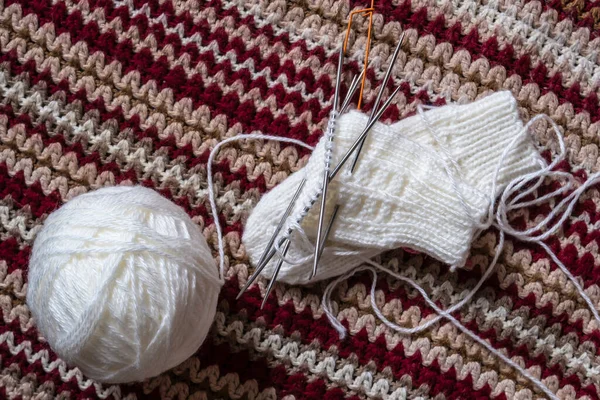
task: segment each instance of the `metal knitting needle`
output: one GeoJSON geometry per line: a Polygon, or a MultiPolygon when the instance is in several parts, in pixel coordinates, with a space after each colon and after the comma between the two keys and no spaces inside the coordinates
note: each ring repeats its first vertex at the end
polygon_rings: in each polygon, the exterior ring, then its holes
{"type": "MultiPolygon", "coordinates": [[[[248,280],[242,289],[241,289],[236,298],[237,300],[248,289],[262,271],[268,262],[271,260],[275,253],[275,251],[272,247],[278,235],[286,220],[290,215],[294,205],[298,198],[306,182],[306,177],[301,182],[282,217],[279,222],[267,245],[262,255],[257,264],[258,265],[255,271],[248,280]]],[[[355,94],[364,73],[363,69],[360,74],[353,79],[350,86],[346,97],[342,106],[342,110],[346,108],[349,104],[351,99],[355,94]]]]}
{"type": "MultiPolygon", "coordinates": [[[[289,249],[291,243],[289,239],[283,239],[280,244],[285,240],[285,244],[283,246],[281,259],[278,262],[276,266],[270,281],[264,298],[261,307],[262,310],[270,293],[273,285],[276,280],[285,258],[289,249]]],[[[256,278],[256,277],[268,263],[276,252],[276,248],[273,248],[266,257],[267,259],[265,263],[257,268],[258,273],[253,274],[253,278],[250,278],[245,286],[235,299],[238,299],[241,295],[250,285],[256,278]]],[[[330,231],[334,222],[339,206],[336,205],[336,209],[334,211],[326,229],[325,233],[325,237],[329,236],[330,231]]],[[[323,253],[324,247],[321,247],[321,253],[319,256],[323,253]]]]}
{"type": "MultiPolygon", "coordinates": [[[[306,182],[306,179],[303,179],[300,184],[282,217],[275,231],[271,237],[260,259],[254,272],[249,278],[244,286],[235,298],[239,299],[258,277],[262,271],[275,255],[276,249],[273,245],[285,221],[289,216],[298,197],[302,189],[306,182]]],[[[345,99],[341,108],[342,112],[346,109],[357,90],[364,74],[365,70],[363,69],[359,75],[354,77],[352,81],[345,99]]],[[[329,224],[325,233],[326,236],[328,236],[333,220],[329,224]]],[[[281,239],[278,246],[282,245],[285,239],[281,239]]],[[[338,88],[336,80],[336,91],[338,88]]],[[[339,98],[339,91],[337,91],[337,95],[339,98]]]]}
{"type": "Polygon", "coordinates": [[[275,253],[275,248],[272,247],[280,231],[289,215],[290,215],[294,205],[302,190],[306,182],[306,177],[300,183],[293,197],[279,222],[266,247],[260,259],[257,264],[258,265],[255,271],[248,280],[244,286],[237,295],[236,300],[240,297],[256,279],[260,273],[264,269],[275,253]]]}
{"type": "MultiPolygon", "coordinates": [[[[298,197],[307,179],[303,179],[298,188],[280,221],[275,231],[271,237],[258,263],[255,271],[249,278],[244,286],[237,295],[236,299],[239,299],[244,292],[249,288],[276,253],[276,249],[272,246],[285,221],[289,216],[298,197]]],[[[351,99],[354,95],[364,74],[364,69],[361,73],[352,80],[348,93],[341,108],[344,109],[349,105],[351,99]]],[[[325,235],[327,235],[331,225],[330,223],[325,235]]],[[[281,247],[283,240],[279,244],[281,247]]]]}
{"type": "MultiPolygon", "coordinates": [[[[313,269],[309,279],[312,279],[316,274],[318,266],[323,224],[328,186],[330,180],[329,175],[329,160],[326,160],[327,163],[323,175],[323,182],[321,194],[321,206],[319,216],[316,243],[314,257],[313,269]]],[[[332,117],[335,118],[338,111],[339,94],[344,51],[343,45],[339,52],[335,91],[332,112],[332,117]]],[[[333,140],[333,132],[328,132],[329,140],[333,140]]],[[[335,130],[335,125],[331,128],[328,125],[328,130],[331,129],[335,130]]]]}
{"type": "MultiPolygon", "coordinates": [[[[236,297],[236,300],[240,298],[251,285],[258,277],[262,271],[268,264],[276,253],[276,246],[272,246],[265,258],[256,268],[254,272],[248,279],[245,285],[240,291],[236,297]]],[[[282,238],[279,243],[280,247],[286,239],[282,238]]]]}
{"type": "Polygon", "coordinates": [[[363,76],[364,76],[365,70],[363,69],[359,75],[354,77],[352,81],[345,99],[340,110],[339,114],[343,114],[349,105],[351,100],[356,92],[358,88],[363,76]]]}
{"type": "MultiPolygon", "coordinates": [[[[354,169],[370,128],[378,121],[393,99],[400,88],[399,86],[379,110],[381,99],[394,64],[397,59],[405,33],[403,33],[396,48],[393,53],[391,62],[387,69],[381,86],[375,101],[374,107],[367,123],[367,127],[359,137],[358,141],[353,144],[351,151],[347,152],[342,160],[330,175],[329,173],[327,180],[331,181],[340,169],[345,163],[350,155],[358,148],[357,152],[350,171],[351,174],[354,169]]],[[[326,201],[324,189],[323,194],[318,227],[314,261],[313,268],[313,272],[310,278],[312,279],[316,273],[317,268],[322,248],[327,238],[327,234],[321,242],[321,231],[324,214],[324,208],[326,201]]],[[[337,204],[334,211],[336,215],[339,208],[337,204]]],[[[323,188],[326,189],[325,183],[323,188]]]]}
{"type": "Polygon", "coordinates": [[[358,147],[360,144],[366,137],[370,130],[381,117],[384,112],[391,103],[395,96],[401,88],[399,85],[394,91],[388,100],[386,100],[381,108],[376,114],[372,121],[368,123],[362,132],[342,158],[338,163],[329,176],[331,181],[333,179],[345,164],[353,153],[358,147]]]}
{"type": "MultiPolygon", "coordinates": [[[[306,177],[301,182],[298,188],[280,221],[275,231],[272,235],[260,259],[257,264],[261,265],[268,254],[269,254],[269,250],[273,244],[283,225],[285,221],[290,214],[297,199],[300,193],[306,182],[306,177]]],[[[351,100],[359,86],[361,80],[364,73],[364,68],[359,75],[354,77],[349,88],[347,95],[342,105],[340,113],[343,113],[350,103],[351,100]]]]}
{"type": "MultiPolygon", "coordinates": [[[[362,141],[364,141],[367,135],[374,124],[380,119],[382,115],[389,106],[398,92],[401,88],[399,85],[394,91],[390,97],[384,103],[380,110],[376,113],[374,118],[370,121],[359,136],[355,141],[350,148],[344,155],[340,161],[329,175],[329,181],[332,181],[342,168],[356,149],[358,148],[362,141]]],[[[327,238],[327,235],[326,235],[323,242],[317,242],[318,247],[322,246],[327,238]]],[[[337,204],[334,210],[335,215],[339,207],[337,204]]],[[[318,263],[318,256],[315,261],[318,263]]],[[[320,254],[321,250],[317,253],[320,254]]],[[[330,223],[333,224],[333,221],[330,223]]],[[[311,277],[315,275],[311,275],[311,277]]]]}
{"type": "MultiPolygon", "coordinates": [[[[380,119],[382,114],[389,106],[400,89],[399,85],[394,91],[390,97],[376,114],[372,121],[368,123],[367,127],[363,131],[357,140],[353,144],[346,154],[344,155],[342,159],[334,169],[329,176],[330,181],[334,179],[334,178],[344,165],[352,154],[361,144],[365,140],[368,133],[372,126],[380,119]]],[[[317,242],[318,253],[317,264],[323,249],[326,241],[328,237],[329,229],[325,234],[322,242],[317,242]]],[[[330,223],[330,227],[332,226],[340,206],[336,205],[333,211],[330,223]]],[[[311,275],[311,280],[312,278],[314,275],[311,275]]]]}
{"type": "Polygon", "coordinates": [[[283,264],[286,255],[290,245],[290,241],[291,240],[287,239],[283,247],[282,251],[282,255],[277,263],[268,286],[260,308],[262,309],[266,303],[269,296],[271,292],[280,270],[283,264]]]}
{"type": "MultiPolygon", "coordinates": [[[[329,235],[339,209],[339,205],[336,204],[331,217],[329,221],[328,225],[325,231],[323,242],[324,244],[329,235]]],[[[325,246],[323,244],[320,248],[319,253],[319,259],[320,259],[324,250],[325,246]]]]}
{"type": "MultiPolygon", "coordinates": [[[[373,119],[374,115],[380,104],[383,93],[388,81],[392,71],[393,66],[397,59],[404,38],[405,32],[402,32],[398,44],[393,53],[392,58],[390,64],[385,73],[384,78],[381,84],[381,87],[377,95],[373,108],[372,112],[369,119],[373,119]]],[[[366,135],[365,138],[360,142],[350,169],[350,173],[353,173],[357,164],[362,148],[366,139],[366,135]]]]}
{"type": "Polygon", "coordinates": [[[260,259],[257,264],[259,265],[263,262],[267,255],[280,231],[289,215],[290,215],[294,205],[300,194],[306,182],[306,177],[300,183],[295,193],[283,215],[279,222],[266,247],[260,259]]]}

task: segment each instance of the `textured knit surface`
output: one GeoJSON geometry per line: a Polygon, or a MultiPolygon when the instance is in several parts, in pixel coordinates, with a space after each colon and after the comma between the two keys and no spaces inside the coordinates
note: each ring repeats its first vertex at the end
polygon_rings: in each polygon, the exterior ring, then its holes
{"type": "MultiPolygon", "coordinates": [[[[361,153],[360,161],[352,175],[349,162],[330,184],[325,221],[329,220],[335,204],[340,204],[336,222],[331,229],[327,253],[315,278],[319,280],[341,275],[364,262],[372,253],[403,247],[422,252],[450,266],[464,267],[478,225],[488,214],[492,196],[505,188],[510,179],[538,170],[543,163],[529,136],[524,136],[524,128],[517,111],[516,102],[510,92],[502,91],[465,105],[446,105],[421,115],[406,118],[390,126],[379,122],[371,129],[361,153]],[[346,252],[359,252],[355,256],[342,254],[346,252]],[[501,162],[503,167],[495,174],[501,162]]],[[[306,166],[264,196],[249,216],[242,240],[251,261],[256,265],[302,179],[307,181],[279,236],[293,235],[288,259],[305,261],[301,263],[284,264],[277,279],[290,284],[309,283],[313,264],[311,257],[314,252],[320,204],[314,201],[321,194],[326,137],[322,137],[306,166]],[[294,231],[299,224],[307,239],[303,240],[294,231]]],[[[340,117],[337,122],[332,157],[335,166],[367,125],[368,116],[356,110],[340,117]]],[[[277,256],[262,273],[270,277],[278,261],[277,256]]]]}
{"type": "MultiPolygon", "coordinates": [[[[37,332],[24,301],[28,259],[34,239],[48,213],[76,195],[105,185],[138,184],[152,186],[183,207],[201,228],[214,252],[217,240],[206,192],[206,162],[211,148],[222,139],[252,130],[301,139],[315,146],[325,130],[332,100],[337,48],[350,11],[368,2],[223,0],[201,1],[8,0],[0,3],[0,303],[3,324],[0,330],[0,398],[235,399],[363,399],[369,396],[400,399],[519,399],[544,398],[531,385],[444,321],[419,335],[406,337],[391,333],[372,314],[369,297],[370,275],[359,275],[333,291],[334,312],[349,328],[349,337],[341,342],[322,312],[321,299],[325,283],[303,288],[277,284],[264,310],[259,309],[264,280],[236,302],[235,297],[252,270],[240,239],[248,216],[263,195],[307,163],[310,152],[290,145],[244,142],[222,149],[215,166],[219,216],[224,226],[228,271],[211,334],[197,354],[177,368],[141,384],[115,386],[95,384],[57,358],[37,332]]],[[[374,19],[374,40],[364,109],[373,105],[376,89],[403,27],[407,35],[392,78],[403,85],[397,104],[384,116],[392,122],[415,112],[417,104],[443,104],[445,99],[472,101],[493,91],[511,90],[524,123],[541,111],[550,115],[565,133],[570,159],[560,167],[585,174],[598,169],[600,118],[598,101],[600,9],[591,2],[562,0],[536,1],[399,0],[381,3],[374,19]]],[[[509,240],[494,275],[457,318],[567,399],[600,399],[600,333],[585,305],[541,249],[509,240]]],[[[381,261],[416,279],[443,308],[459,301],[489,263],[498,237],[492,228],[475,243],[466,268],[454,274],[433,259],[399,250],[385,254],[381,261]]],[[[583,196],[563,231],[547,242],[583,284],[595,304],[599,304],[600,252],[600,194],[595,187],[583,196]]],[[[377,285],[377,300],[386,317],[404,326],[413,326],[432,315],[417,294],[383,275],[377,285]]],[[[350,44],[353,58],[347,69],[357,72],[366,34],[366,20],[359,16],[350,44]]],[[[526,226],[550,211],[540,207],[512,213],[513,225],[526,226]]],[[[553,150],[552,134],[540,125],[532,135],[553,150]]]]}

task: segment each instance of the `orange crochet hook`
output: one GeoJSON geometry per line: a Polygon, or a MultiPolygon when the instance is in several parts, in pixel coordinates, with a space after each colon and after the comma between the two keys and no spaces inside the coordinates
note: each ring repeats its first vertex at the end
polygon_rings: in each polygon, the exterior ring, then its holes
{"type": "Polygon", "coordinates": [[[373,22],[374,4],[374,0],[371,0],[370,7],[368,8],[357,10],[350,12],[348,24],[343,47],[343,51],[346,52],[352,22],[354,15],[359,14],[369,15],[369,22],[367,36],[367,42],[365,48],[365,57],[363,69],[361,85],[359,93],[359,97],[357,107],[360,110],[362,103],[363,94],[366,77],[366,72],[368,65],[369,56],[371,40],[371,35],[373,22]]]}

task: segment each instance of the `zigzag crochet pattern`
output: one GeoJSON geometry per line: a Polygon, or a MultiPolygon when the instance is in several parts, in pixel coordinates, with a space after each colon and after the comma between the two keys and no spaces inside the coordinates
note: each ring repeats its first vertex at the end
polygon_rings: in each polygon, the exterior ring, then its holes
{"type": "MultiPolygon", "coordinates": [[[[0,306],[0,399],[86,398],[97,399],[370,399],[544,399],[544,394],[445,320],[414,337],[393,333],[373,315],[370,299],[371,275],[359,273],[332,292],[333,313],[349,330],[343,341],[325,318],[321,297],[326,283],[306,287],[277,284],[264,309],[260,309],[265,280],[234,299],[254,268],[241,238],[260,199],[310,163],[311,152],[298,146],[267,141],[244,141],[222,148],[213,167],[219,217],[225,233],[226,278],[211,334],[195,355],[176,368],[148,381],[130,385],[102,385],[88,379],[56,356],[36,330],[25,302],[27,267],[32,243],[48,214],[78,194],[109,185],[138,184],[153,188],[183,207],[203,231],[216,256],[217,242],[214,220],[208,208],[206,165],[211,148],[226,138],[253,131],[301,140],[316,147],[326,128],[332,101],[338,46],[346,30],[348,13],[368,3],[342,0],[273,1],[269,0],[147,0],[6,0],[0,3],[0,306]]],[[[391,78],[402,90],[382,119],[391,125],[415,113],[418,105],[468,104],[502,91],[510,91],[521,120],[526,123],[536,114],[547,113],[565,135],[569,159],[558,167],[582,178],[600,169],[598,150],[600,134],[598,90],[600,75],[600,11],[595,2],[560,0],[403,0],[377,3],[363,109],[369,110],[400,33],[405,32],[404,44],[391,78]]],[[[561,399],[600,399],[600,328],[572,285],[540,247],[508,239],[494,274],[466,307],[453,316],[542,381],[561,399]]],[[[498,243],[498,232],[492,228],[479,235],[464,266],[451,273],[448,265],[412,251],[392,250],[380,255],[379,262],[418,282],[443,309],[458,302],[488,266],[498,243]]],[[[560,231],[545,241],[580,281],[595,305],[600,303],[599,279],[600,195],[597,188],[588,189],[560,231]]],[[[383,275],[376,283],[376,301],[385,316],[401,326],[413,327],[432,317],[432,311],[415,291],[383,275]]],[[[368,20],[358,14],[349,43],[347,70],[357,74],[362,65],[368,20]]],[[[529,227],[549,213],[549,207],[531,207],[508,215],[514,226],[529,227]]],[[[558,150],[549,125],[538,124],[532,138],[547,148],[541,155],[548,159],[558,150]]],[[[554,191],[553,182],[540,185],[540,194],[554,191]]]]}

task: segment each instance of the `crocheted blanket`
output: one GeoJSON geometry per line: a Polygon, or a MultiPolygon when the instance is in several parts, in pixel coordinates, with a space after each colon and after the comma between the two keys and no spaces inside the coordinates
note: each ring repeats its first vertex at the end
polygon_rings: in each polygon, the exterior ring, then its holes
{"type": "MultiPolygon", "coordinates": [[[[371,275],[361,273],[339,286],[332,295],[335,313],[351,333],[342,341],[322,313],[321,298],[327,281],[307,287],[277,284],[264,309],[259,309],[266,282],[261,281],[238,300],[234,299],[253,269],[240,240],[248,215],[262,195],[307,163],[309,152],[297,146],[268,142],[240,142],[222,149],[215,164],[217,203],[224,230],[228,271],[211,334],[196,354],[177,368],[142,383],[116,386],[97,384],[58,358],[38,333],[25,303],[27,265],[31,246],[47,215],[74,196],[103,186],[139,184],[154,188],[183,207],[200,226],[216,254],[217,236],[207,197],[206,165],[210,149],[224,138],[251,131],[299,139],[314,146],[324,132],[331,107],[338,47],[344,35],[350,11],[368,6],[368,1],[340,0],[186,0],[0,0],[0,365],[0,398],[229,399],[465,399],[528,399],[545,397],[532,384],[445,321],[413,337],[391,332],[372,312],[370,298],[371,275]]],[[[401,0],[375,2],[372,48],[364,100],[368,111],[401,30],[406,37],[391,79],[402,85],[399,96],[383,118],[393,122],[414,113],[418,104],[440,105],[450,101],[471,101],[493,91],[510,90],[517,99],[523,122],[545,112],[563,129],[569,153],[561,167],[583,176],[597,170],[600,118],[598,97],[600,34],[600,9],[591,2],[562,0],[401,0]]],[[[600,334],[584,302],[541,248],[509,239],[494,274],[468,305],[455,315],[462,323],[541,380],[562,399],[600,399],[600,334]]],[[[384,254],[379,261],[419,282],[440,306],[447,309],[475,284],[491,260],[498,234],[491,228],[475,241],[466,268],[456,272],[427,257],[400,249],[384,254]]],[[[594,187],[583,196],[561,232],[546,242],[581,282],[593,302],[599,305],[600,192],[594,187]]],[[[416,292],[381,273],[377,284],[376,297],[384,316],[402,326],[415,326],[432,312],[416,292]]],[[[358,14],[353,25],[346,70],[358,73],[363,61],[369,19],[358,14]]],[[[549,207],[536,207],[512,215],[513,223],[525,227],[549,212],[549,207]]],[[[550,130],[539,127],[532,135],[553,154],[555,141],[550,130]]],[[[549,192],[555,189],[547,182],[539,190],[549,192]]]]}

